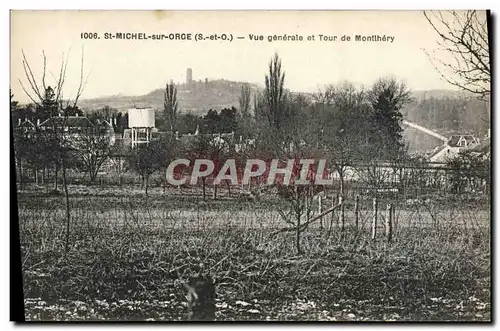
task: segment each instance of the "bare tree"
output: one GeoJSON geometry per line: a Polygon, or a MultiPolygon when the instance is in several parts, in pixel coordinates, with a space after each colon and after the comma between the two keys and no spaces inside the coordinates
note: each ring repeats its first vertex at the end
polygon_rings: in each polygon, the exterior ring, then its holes
{"type": "MultiPolygon", "coordinates": [[[[56,77],[51,71],[50,73],[53,79],[53,86],[49,86],[47,79],[47,58],[44,51],[42,51],[43,63],[42,75],[41,79],[37,79],[34,74],[30,64],[23,50],[22,51],[23,60],[22,62],[26,81],[29,88],[25,87],[25,84],[19,77],[18,80],[24,92],[37,107],[42,107],[44,104],[44,100],[47,100],[46,94],[51,91],[54,93],[54,102],[60,106],[63,99],[63,94],[70,49],[65,57],[62,57],[60,68],[58,75],[56,77]]],[[[75,108],[82,93],[89,78],[90,72],[85,76],[84,71],[84,51],[82,47],[80,74],[80,82],[77,88],[76,94],[71,107],[75,108]]],[[[67,99],[66,107],[70,106],[71,99],[67,99]]]]}
{"type": "Polygon", "coordinates": [[[338,173],[339,179],[339,188],[340,196],[344,196],[345,182],[346,174],[349,168],[359,156],[360,147],[364,144],[366,129],[372,125],[369,117],[370,109],[366,102],[366,95],[362,89],[357,89],[352,83],[345,81],[338,85],[328,85],[324,91],[318,91],[317,102],[319,102],[318,115],[319,121],[318,125],[320,134],[320,143],[330,166],[338,173]]]}
{"type": "Polygon", "coordinates": [[[76,137],[74,142],[75,154],[82,163],[85,170],[89,175],[91,183],[95,183],[97,176],[99,170],[103,164],[110,156],[113,150],[112,138],[113,132],[111,125],[104,121],[103,121],[83,132],[76,137]]]}
{"type": "Polygon", "coordinates": [[[437,56],[428,54],[429,57],[440,74],[447,82],[463,90],[473,93],[483,100],[487,100],[490,94],[491,86],[490,52],[488,36],[487,12],[483,11],[467,10],[469,11],[424,11],[424,16],[440,38],[438,44],[449,58],[444,59],[437,56]]]}
{"type": "MultiPolygon", "coordinates": [[[[20,78],[19,83],[25,93],[37,107],[37,111],[41,111],[49,116],[53,116],[55,111],[59,113],[58,107],[62,109],[63,94],[67,68],[69,53],[62,59],[59,74],[56,76],[50,72],[54,81],[54,87],[48,86],[47,75],[47,58],[44,51],[42,51],[43,59],[43,66],[41,80],[36,78],[23,50],[22,53],[22,61],[26,80],[29,86],[27,89],[20,78]]],[[[70,162],[71,146],[68,135],[66,131],[67,125],[66,117],[60,117],[59,120],[53,120],[47,130],[44,134],[47,142],[45,150],[39,152],[50,154],[56,168],[56,185],[57,183],[57,170],[60,165],[62,170],[63,184],[66,206],[66,238],[65,249],[69,250],[70,222],[70,212],[69,197],[67,183],[67,169],[70,162]]],[[[85,78],[84,71],[84,53],[82,48],[80,75],[80,82],[77,89],[75,97],[71,106],[69,97],[67,100],[66,108],[70,107],[75,108],[86,84],[89,74],[85,78]]]]}
{"type": "Polygon", "coordinates": [[[317,104],[324,105],[328,105],[333,104],[334,97],[335,93],[335,86],[331,84],[327,85],[322,89],[317,89],[319,90],[315,93],[314,93],[312,97],[314,102],[317,104]]]}
{"type": "MultiPolygon", "coordinates": [[[[214,164],[214,169],[212,173],[214,178],[217,176],[223,165],[229,152],[229,146],[226,140],[217,136],[205,134],[198,136],[191,146],[185,147],[188,149],[186,152],[193,165],[196,159],[206,159],[211,160],[214,164]]],[[[198,179],[201,181],[202,187],[203,201],[206,201],[206,181],[207,177],[202,177],[198,179]]],[[[214,193],[213,198],[217,200],[217,187],[214,183],[214,193]]]]}
{"type": "Polygon", "coordinates": [[[357,89],[355,85],[351,82],[347,81],[344,81],[334,87],[333,92],[331,96],[333,102],[339,109],[344,110],[350,110],[361,105],[365,103],[366,99],[366,94],[363,88],[357,89]]]}

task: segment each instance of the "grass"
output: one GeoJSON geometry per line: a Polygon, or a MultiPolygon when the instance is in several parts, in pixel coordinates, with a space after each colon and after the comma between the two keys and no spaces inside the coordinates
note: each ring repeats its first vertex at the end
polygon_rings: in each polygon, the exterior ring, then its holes
{"type": "Polygon", "coordinates": [[[449,210],[407,209],[399,211],[394,241],[386,243],[381,226],[377,240],[371,241],[369,232],[371,213],[367,206],[361,213],[363,227],[358,231],[352,228],[352,214],[347,213],[347,229],[340,233],[334,222],[330,230],[312,227],[302,235],[303,255],[295,254],[293,233],[274,234],[274,229],[285,226],[281,221],[271,201],[251,202],[235,200],[222,196],[220,201],[199,203],[196,196],[169,194],[165,197],[153,192],[152,196],[89,195],[72,197],[72,226],[70,251],[64,252],[65,235],[63,198],[59,196],[20,194],[19,204],[26,320],[184,320],[186,315],[184,289],[178,280],[198,272],[210,273],[217,281],[217,320],[391,320],[404,321],[427,320],[490,320],[490,242],[489,215],[487,209],[453,208],[449,210]]]}

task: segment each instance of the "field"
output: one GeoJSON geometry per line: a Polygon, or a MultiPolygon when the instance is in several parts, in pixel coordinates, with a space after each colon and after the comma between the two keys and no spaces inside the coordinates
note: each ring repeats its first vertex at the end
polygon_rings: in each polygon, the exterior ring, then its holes
{"type": "Polygon", "coordinates": [[[318,221],[302,234],[303,255],[295,252],[294,232],[277,232],[286,226],[277,211],[286,203],[269,194],[256,201],[239,198],[236,190],[229,195],[221,188],[218,200],[202,202],[199,191],[171,188],[164,194],[162,188],[152,188],[147,198],[139,187],[101,189],[97,187],[70,186],[70,235],[66,252],[66,225],[64,196],[31,187],[18,193],[21,249],[26,320],[128,320],[181,321],[186,317],[185,291],[179,280],[201,271],[213,274],[217,283],[217,321],[246,320],[405,321],[487,321],[491,320],[490,239],[490,214],[488,202],[455,199],[447,201],[434,200],[415,205],[395,201],[394,240],[388,244],[383,229],[384,207],[379,212],[379,229],[376,240],[371,240],[371,199],[362,199],[359,230],[354,228],[352,207],[347,207],[345,231],[339,231],[338,216],[325,216],[322,228],[318,221]]]}

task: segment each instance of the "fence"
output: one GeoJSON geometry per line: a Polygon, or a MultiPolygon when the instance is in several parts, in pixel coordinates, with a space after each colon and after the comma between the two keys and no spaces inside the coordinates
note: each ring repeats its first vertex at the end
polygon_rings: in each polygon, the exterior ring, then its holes
{"type": "MultiPolygon", "coordinates": [[[[486,172],[471,171],[467,172],[463,169],[448,168],[438,164],[429,164],[419,165],[400,165],[394,166],[382,165],[358,165],[354,167],[348,167],[345,171],[343,180],[344,196],[354,199],[356,195],[373,196],[377,195],[398,196],[404,199],[410,199],[433,194],[444,195],[466,193],[475,193],[490,194],[490,174],[486,172]]],[[[96,184],[103,186],[142,185],[142,181],[139,175],[130,170],[123,172],[122,167],[106,167],[106,171],[98,174],[96,184]]],[[[36,170],[25,165],[17,165],[17,177],[18,183],[34,183],[38,185],[48,185],[56,181],[54,169],[48,168],[36,170]]],[[[67,173],[67,182],[71,185],[91,185],[88,175],[81,171],[70,168],[67,173]]],[[[337,191],[341,180],[335,171],[330,176],[333,180],[333,186],[325,186],[324,189],[327,195],[337,191]]],[[[165,181],[165,175],[160,171],[156,171],[150,178],[151,186],[162,186],[165,181]]],[[[59,170],[57,180],[62,184],[61,172],[59,170]]]]}

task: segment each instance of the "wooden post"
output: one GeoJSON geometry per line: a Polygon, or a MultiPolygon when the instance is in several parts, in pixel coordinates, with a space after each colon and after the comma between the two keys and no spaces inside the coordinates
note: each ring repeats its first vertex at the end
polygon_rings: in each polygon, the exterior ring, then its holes
{"type": "MultiPolygon", "coordinates": [[[[318,214],[322,214],[322,196],[319,196],[318,199],[318,214]]],[[[323,217],[320,217],[320,229],[323,229],[323,217]]]]}
{"type": "Polygon", "coordinates": [[[376,237],[377,221],[377,197],[373,198],[373,212],[372,229],[372,239],[373,241],[376,237]]]}
{"type": "MultiPolygon", "coordinates": [[[[336,207],[336,202],[338,201],[336,201],[334,196],[333,195],[331,200],[332,204],[332,209],[335,205],[336,207]]],[[[331,224],[332,226],[335,216],[335,212],[332,212],[331,215],[331,224]]]]}
{"type": "Polygon", "coordinates": [[[101,175],[100,180],[100,186],[102,190],[103,187],[103,178],[101,175]]]}
{"type": "Polygon", "coordinates": [[[392,212],[393,208],[392,204],[387,204],[386,217],[385,227],[387,240],[389,242],[391,242],[392,238],[392,218],[393,214],[392,212]]]}
{"type": "Polygon", "coordinates": [[[356,195],[355,200],[354,213],[355,211],[355,227],[356,231],[358,231],[359,215],[359,197],[360,196],[356,195]]]}
{"type": "Polygon", "coordinates": [[[392,227],[392,233],[394,233],[397,227],[397,220],[395,212],[395,207],[393,204],[391,208],[392,210],[392,223],[391,221],[392,227]]]}
{"type": "Polygon", "coordinates": [[[343,196],[339,196],[339,199],[340,213],[339,217],[340,221],[341,231],[344,231],[345,224],[344,215],[344,209],[343,196]]]}

